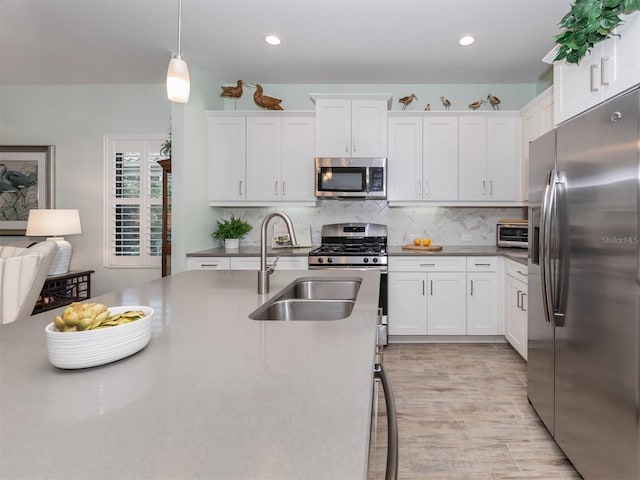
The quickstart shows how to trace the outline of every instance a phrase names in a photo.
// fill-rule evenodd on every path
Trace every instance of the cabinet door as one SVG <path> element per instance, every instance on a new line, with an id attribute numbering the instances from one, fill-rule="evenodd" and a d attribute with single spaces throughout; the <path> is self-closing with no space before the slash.
<path id="1" fill-rule="evenodd" d="M 351 101 L 338 99 L 318 99 L 316 102 L 316 156 L 323 157 L 351 157 Z"/>
<path id="2" fill-rule="evenodd" d="M 601 42 L 592 48 L 591 52 L 581 59 L 580 64 L 572 64 L 562 61 L 554 63 L 554 121 L 558 124 L 588 109 L 602 100 L 603 94 L 600 82 L 601 73 L 600 68 L 603 46 Z"/>
<path id="3" fill-rule="evenodd" d="M 247 190 L 246 199 L 252 201 L 266 201 L 279 200 L 281 189 L 282 123 L 281 118 L 256 117 L 247 117 L 246 122 L 247 133 L 246 150 L 246 169 Z"/>
<path id="4" fill-rule="evenodd" d="M 505 335 L 506 339 L 523 358 L 527 359 L 527 318 L 526 309 L 527 301 L 526 297 L 528 285 L 510 276 L 506 276 Z"/>
<path id="5" fill-rule="evenodd" d="M 501 333 L 498 322 L 497 274 L 497 273 L 488 273 L 475 272 L 473 273 L 467 273 L 467 335 L 496 335 Z"/>
<path id="6" fill-rule="evenodd" d="M 520 181 L 519 174 L 521 169 L 520 162 L 520 118 L 488 118 L 487 123 L 487 190 L 486 201 L 509 201 L 520 200 Z"/>
<path id="7" fill-rule="evenodd" d="M 282 201 L 315 201 L 314 186 L 314 117 L 285 117 L 282 121 L 282 179 L 280 187 Z"/>
<path id="8" fill-rule="evenodd" d="M 429 117 L 424 119 L 423 128 L 423 199 L 437 201 L 458 199 L 458 119 L 454 117 Z"/>
<path id="9" fill-rule="evenodd" d="M 413 201 L 422 200 L 423 155 L 422 118 L 394 118 L 389 119 L 389 140 L 388 161 L 390 168 L 387 169 L 388 175 L 388 201 Z"/>
<path id="10" fill-rule="evenodd" d="M 220 117 L 209 117 L 208 122 L 208 134 L 209 200 L 220 201 L 231 201 L 244 200 L 246 196 L 245 173 L 245 139 L 246 133 L 245 118 L 237 117 L 228 118 Z"/>
<path id="11" fill-rule="evenodd" d="M 477 116 L 461 116 L 459 119 L 459 200 L 486 200 L 487 184 L 486 160 L 487 124 L 485 117 Z"/>
<path id="12" fill-rule="evenodd" d="M 466 273 L 447 273 L 434 272 L 427 275 L 427 314 L 428 324 L 427 331 L 429 335 L 466 335 Z"/>
<path id="13" fill-rule="evenodd" d="M 390 335 L 427 335 L 427 317 L 426 274 L 417 272 L 388 272 L 388 291 L 389 299 L 388 318 Z"/>
<path id="14" fill-rule="evenodd" d="M 351 108 L 351 156 L 356 157 L 387 157 L 387 119 L 388 115 L 387 102 L 383 100 L 353 100 Z"/>
<path id="15" fill-rule="evenodd" d="M 640 12 L 635 12 L 634 14 L 622 17 L 623 23 L 615 29 L 614 35 L 603 43 L 603 56 L 601 60 L 601 80 L 604 97 L 609 98 L 640 83 Z"/>

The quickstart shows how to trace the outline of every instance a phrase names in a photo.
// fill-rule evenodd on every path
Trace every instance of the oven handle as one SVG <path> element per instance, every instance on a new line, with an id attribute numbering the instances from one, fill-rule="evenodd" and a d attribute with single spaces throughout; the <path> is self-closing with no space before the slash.
<path id="1" fill-rule="evenodd" d="M 388 273 L 388 267 L 385 265 L 370 266 L 366 267 L 344 266 L 327 266 L 317 265 L 308 265 L 308 270 L 340 270 L 359 271 L 369 271 L 376 270 L 381 272 L 379 273 Z"/>
<path id="2" fill-rule="evenodd" d="M 375 364 L 374 369 L 374 377 L 380 380 L 383 387 L 387 415 L 388 433 L 388 441 L 387 458 L 385 480 L 397 480 L 398 468 L 398 443 L 397 416 L 393 394 L 390 383 L 381 362 Z"/>

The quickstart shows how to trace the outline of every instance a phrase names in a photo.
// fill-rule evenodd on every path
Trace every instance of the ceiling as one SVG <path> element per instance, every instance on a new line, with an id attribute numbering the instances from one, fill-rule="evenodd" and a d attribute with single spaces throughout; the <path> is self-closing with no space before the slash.
<path id="1" fill-rule="evenodd" d="M 548 67 L 539 60 L 552 48 L 559 21 L 569 11 L 571 0 L 183 0 L 182 54 L 190 65 L 197 65 L 225 84 L 239 79 L 268 84 L 350 83 L 365 84 L 490 83 L 534 83 Z M 177 0 L 0 0 L 0 84 L 163 83 L 171 53 L 177 51 Z M 464 48 L 457 45 L 458 38 L 468 32 L 478 38 L 473 46 Z M 282 39 L 282 46 L 270 47 L 262 40 L 267 33 L 278 33 Z"/>

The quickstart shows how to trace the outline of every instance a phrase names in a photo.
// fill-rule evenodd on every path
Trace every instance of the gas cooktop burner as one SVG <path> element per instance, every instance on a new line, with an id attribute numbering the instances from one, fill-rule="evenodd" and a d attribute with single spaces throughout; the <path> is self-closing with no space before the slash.
<path id="1" fill-rule="evenodd" d="M 387 226 L 375 224 L 335 224 L 322 226 L 322 245 L 309 253 L 309 267 L 337 267 L 350 268 L 375 267 L 386 266 L 387 262 L 386 246 L 387 242 Z"/>

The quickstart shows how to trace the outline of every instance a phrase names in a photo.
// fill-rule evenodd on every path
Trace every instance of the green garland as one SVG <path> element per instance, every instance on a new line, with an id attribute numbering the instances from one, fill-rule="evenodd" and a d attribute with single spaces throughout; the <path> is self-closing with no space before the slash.
<path id="1" fill-rule="evenodd" d="M 611 37 L 613 30 L 622 22 L 620 15 L 626 15 L 640 10 L 640 0 L 576 0 L 568 14 L 561 20 L 560 27 L 565 31 L 555 37 L 557 43 L 560 47 L 554 61 L 565 59 L 569 63 L 578 63 L 590 50 L 596 44 Z"/>

